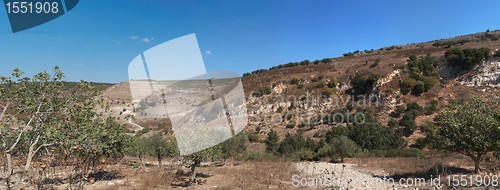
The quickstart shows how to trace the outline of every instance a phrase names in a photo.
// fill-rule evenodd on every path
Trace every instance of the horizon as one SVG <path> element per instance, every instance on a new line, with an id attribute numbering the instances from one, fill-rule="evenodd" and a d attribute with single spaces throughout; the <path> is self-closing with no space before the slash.
<path id="1" fill-rule="evenodd" d="M 492 30 L 500 29 L 500 24 L 494 21 L 500 19 L 500 15 L 495 14 L 495 8 L 500 2 L 486 1 L 470 4 L 465 1 L 411 1 L 333 2 L 326 1 L 315 4 L 298 1 L 279 1 L 225 2 L 221 1 L 211 2 L 164 1 L 152 0 L 147 1 L 127 0 L 118 4 L 114 1 L 102 1 L 98 3 L 83 1 L 69 13 L 46 24 L 18 33 L 11 33 L 5 10 L 0 11 L 0 33 L 3 62 L 0 66 L 0 75 L 9 75 L 14 68 L 18 67 L 29 75 L 44 71 L 59 65 L 66 76 L 65 81 L 72 82 L 83 80 L 99 83 L 118 83 L 128 81 L 127 72 L 128 65 L 133 58 L 148 49 L 162 43 L 190 33 L 197 33 L 200 49 L 208 72 L 226 70 L 240 74 L 296 61 L 341 57 L 343 53 L 367 49 L 376 49 L 389 46 L 425 42 Z"/>

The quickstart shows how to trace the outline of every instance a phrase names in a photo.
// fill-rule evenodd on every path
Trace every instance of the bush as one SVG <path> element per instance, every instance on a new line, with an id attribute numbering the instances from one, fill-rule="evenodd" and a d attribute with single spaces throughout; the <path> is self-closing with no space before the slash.
<path id="1" fill-rule="evenodd" d="M 294 85 L 298 85 L 301 81 L 301 80 L 297 78 L 293 78 L 290 80 L 290 84 Z"/>
<path id="2" fill-rule="evenodd" d="M 439 76 L 437 72 L 437 67 L 439 63 L 438 59 L 432 56 L 428 55 L 427 56 L 419 58 L 415 56 L 410 56 L 408 60 L 407 68 L 409 76 L 404 79 L 400 82 L 400 89 L 402 94 L 407 94 L 411 91 L 414 96 L 419 96 L 423 93 L 429 90 L 436 84 L 439 82 Z"/>
<path id="3" fill-rule="evenodd" d="M 245 161 L 258 161 L 271 160 L 275 160 L 276 158 L 273 154 L 264 152 L 245 152 L 247 153 L 243 155 L 242 159 Z"/>
<path id="4" fill-rule="evenodd" d="M 367 75 L 358 75 L 353 79 L 351 81 L 353 94 L 361 95 L 362 94 L 367 94 L 371 92 L 374 87 L 374 86 L 380 77 L 379 75 L 374 74 L 371 74 Z"/>
<path id="5" fill-rule="evenodd" d="M 247 134 L 249 142 L 254 143 L 260 142 L 259 136 L 254 132 L 251 132 L 247 133 Z"/>
<path id="6" fill-rule="evenodd" d="M 329 98 L 335 93 L 335 90 L 331 89 L 325 89 L 321 94 L 321 95 L 326 97 Z"/>
<path id="7" fill-rule="evenodd" d="M 401 149 L 381 150 L 373 150 L 368 153 L 369 156 L 378 157 L 423 157 L 424 155 L 422 151 L 418 149 L 412 148 L 403 148 Z"/>
<path id="8" fill-rule="evenodd" d="M 452 48 L 445 52 L 445 57 L 449 66 L 456 68 L 459 68 L 461 71 L 470 70 L 476 65 L 482 61 L 488 60 L 489 56 L 490 49 L 486 48 L 477 48 L 466 49 Z"/>
<path id="9" fill-rule="evenodd" d="M 419 96 L 426 91 L 425 85 L 424 83 L 419 81 L 413 88 L 412 90 L 412 94 L 416 96 Z"/>
<path id="10" fill-rule="evenodd" d="M 312 161 L 314 158 L 314 152 L 311 150 L 306 148 L 302 148 L 295 152 L 291 155 L 291 158 L 296 161 Z"/>
<path id="11" fill-rule="evenodd" d="M 260 87 L 255 90 L 252 94 L 252 96 L 256 97 L 260 97 L 262 96 L 271 94 L 272 91 L 271 88 L 266 86 L 267 87 Z"/>
<path id="12" fill-rule="evenodd" d="M 400 89 L 401 93 L 405 95 L 412 91 L 415 85 L 416 86 L 418 82 L 414 79 L 410 77 L 405 77 L 400 83 Z"/>
<path id="13" fill-rule="evenodd" d="M 362 124 L 356 124 L 349 126 L 350 133 L 348 137 L 350 138 L 359 145 L 363 148 L 369 150 L 375 150 L 379 149 L 380 150 L 397 149 L 402 147 L 406 144 L 405 140 L 388 128 L 383 126 L 379 123 L 375 122 L 366 122 Z"/>
<path id="14" fill-rule="evenodd" d="M 335 79 L 331 79 L 328 83 L 328 85 L 327 83 L 328 88 L 336 88 L 338 84 L 338 80 L 334 78 Z"/>
<path id="15" fill-rule="evenodd" d="M 295 127 L 296 125 L 295 121 L 290 121 L 286 126 L 286 128 L 290 129 Z"/>
<path id="16" fill-rule="evenodd" d="M 282 155 L 291 155 L 296 152 L 302 149 L 306 149 L 313 150 L 315 149 L 316 145 L 314 141 L 308 138 L 305 138 L 301 133 L 293 134 L 287 133 L 284 139 L 280 144 L 277 152 L 278 152 Z"/>
<path id="17" fill-rule="evenodd" d="M 279 146 L 279 137 L 276 131 L 272 130 L 268 133 L 268 135 L 265 141 L 266 147 L 266 152 L 274 154 L 276 154 L 278 150 Z"/>

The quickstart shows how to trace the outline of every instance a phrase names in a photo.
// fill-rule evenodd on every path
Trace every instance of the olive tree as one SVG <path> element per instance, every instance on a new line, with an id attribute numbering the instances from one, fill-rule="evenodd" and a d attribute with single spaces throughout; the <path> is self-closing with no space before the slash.
<path id="1" fill-rule="evenodd" d="M 449 107 L 438 115 L 435 120 L 440 127 L 435 133 L 430 135 L 431 140 L 431 145 L 436 148 L 457 152 L 465 155 L 471 158 L 474 162 L 474 172 L 478 174 L 480 167 L 480 162 L 486 153 L 500 150 L 500 109 L 499 102 L 494 100 L 488 100 L 475 97 L 463 102 Z"/>
<path id="2" fill-rule="evenodd" d="M 191 166 L 191 172 L 190 183 L 191 185 L 196 183 L 195 179 L 196 177 L 196 170 L 200 165 L 203 161 L 213 161 L 221 158 L 222 154 L 222 152 L 219 146 L 213 146 L 215 147 L 208 148 L 198 152 L 193 153 L 184 157 L 192 161 Z"/>
<path id="3" fill-rule="evenodd" d="M 320 147 L 320 152 L 323 154 L 328 155 L 333 158 L 334 157 L 340 157 L 342 163 L 344 162 L 344 158 L 349 157 L 351 157 L 355 155 L 359 148 L 357 144 L 346 136 L 337 136 L 339 137 L 334 137 L 330 142 L 326 144 L 321 148 Z"/>
<path id="4" fill-rule="evenodd" d="M 175 142 L 173 140 L 169 140 L 165 139 L 160 135 L 156 134 L 146 139 L 145 140 L 145 144 L 149 155 L 156 157 L 159 165 L 160 167 L 162 163 L 162 159 L 168 156 L 174 156 L 178 154 L 177 146 Z"/>

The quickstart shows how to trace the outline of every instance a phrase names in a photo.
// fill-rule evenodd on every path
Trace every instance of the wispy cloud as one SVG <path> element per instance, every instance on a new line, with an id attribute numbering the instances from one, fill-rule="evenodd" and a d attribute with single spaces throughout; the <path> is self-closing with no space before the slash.
<path id="1" fill-rule="evenodd" d="M 214 53 L 211 51 L 205 51 L 205 54 L 208 55 L 212 55 Z"/>
<path id="2" fill-rule="evenodd" d="M 154 37 L 142 37 L 135 35 L 129 37 L 131 38 L 129 39 L 134 40 L 140 40 L 142 42 L 146 43 L 150 42 L 154 40 Z"/>

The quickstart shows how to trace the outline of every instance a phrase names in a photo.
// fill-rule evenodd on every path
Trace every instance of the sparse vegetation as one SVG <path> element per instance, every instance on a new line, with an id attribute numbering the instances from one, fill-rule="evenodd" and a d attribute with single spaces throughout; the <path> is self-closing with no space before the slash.
<path id="1" fill-rule="evenodd" d="M 428 91 L 435 85 L 439 83 L 439 76 L 437 72 L 437 67 L 439 63 L 438 59 L 429 55 L 419 58 L 415 56 L 409 56 L 406 72 L 409 76 L 403 79 L 400 83 L 400 90 L 402 94 L 407 94 L 411 91 L 414 96 L 419 96 L 423 93 Z"/>

